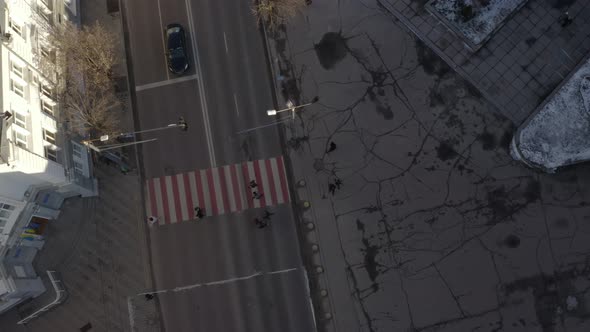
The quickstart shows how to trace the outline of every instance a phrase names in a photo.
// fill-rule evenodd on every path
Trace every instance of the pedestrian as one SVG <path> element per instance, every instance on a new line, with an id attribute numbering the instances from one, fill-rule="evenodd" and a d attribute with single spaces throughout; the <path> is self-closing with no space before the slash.
<path id="1" fill-rule="evenodd" d="M 340 178 L 336 178 L 335 183 L 336 189 L 340 190 L 340 188 L 342 184 L 342 182 Z"/>
<path id="2" fill-rule="evenodd" d="M 269 225 L 268 224 L 266 221 L 265 221 L 258 218 L 255 218 L 254 220 L 256 225 L 257 225 L 258 228 L 263 228 Z"/>
<path id="3" fill-rule="evenodd" d="M 264 196 L 263 194 L 256 191 L 254 191 L 253 194 L 253 198 L 255 199 L 259 199 L 263 197 Z"/>
<path id="4" fill-rule="evenodd" d="M 195 210 L 196 218 L 199 219 L 203 218 L 205 215 L 203 211 L 200 207 L 196 206 L 194 210 Z"/>
<path id="5" fill-rule="evenodd" d="M 252 188 L 256 188 L 257 186 L 257 184 L 255 180 L 251 180 L 249 184 L 249 187 Z"/>
<path id="6" fill-rule="evenodd" d="M 149 225 L 152 225 L 158 222 L 158 218 L 154 216 L 150 216 L 149 218 L 148 216 L 148 221 Z"/>
<path id="7" fill-rule="evenodd" d="M 336 150 L 337 147 L 335 143 L 332 141 L 329 146 L 328 153 L 332 152 L 332 151 Z"/>
<path id="8" fill-rule="evenodd" d="M 569 16 L 569 12 L 565 11 L 559 18 L 558 21 L 562 27 L 565 27 L 569 25 L 573 22 L 573 19 Z"/>
<path id="9" fill-rule="evenodd" d="M 331 183 L 329 185 L 329 192 L 333 195 L 335 194 L 336 186 L 335 184 Z"/>
<path id="10" fill-rule="evenodd" d="M 265 210 L 264 213 L 263 220 L 270 220 L 272 215 L 273 215 L 275 214 L 267 210 Z"/>

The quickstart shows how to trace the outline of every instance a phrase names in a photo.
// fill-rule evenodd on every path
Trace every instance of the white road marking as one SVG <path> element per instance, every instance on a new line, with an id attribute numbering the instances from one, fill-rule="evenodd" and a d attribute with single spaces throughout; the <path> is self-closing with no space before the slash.
<path id="1" fill-rule="evenodd" d="M 166 72 L 167 79 L 170 79 L 168 68 L 168 66 L 165 52 L 166 50 L 166 46 L 164 38 L 164 33 L 162 33 L 161 36 L 164 53 L 163 55 Z M 165 28 L 163 24 L 163 22 L 161 12 L 160 0 L 157 1 L 158 8 L 158 12 L 160 24 L 160 27 L 164 30 Z"/>
<path id="2" fill-rule="evenodd" d="M 260 182 L 258 185 L 260 189 L 260 193 L 264 195 L 265 205 L 271 205 L 272 203 L 272 197 L 270 187 L 270 180 L 267 174 L 270 170 L 267 170 L 265 160 L 256 160 L 255 163 L 257 163 L 260 170 L 261 177 Z"/>
<path id="3" fill-rule="evenodd" d="M 136 91 L 141 91 L 150 89 L 163 86 L 169 85 L 182 82 L 191 80 L 198 79 L 198 75 L 192 75 L 188 76 L 185 76 L 177 78 L 165 80 L 166 81 L 162 81 L 150 83 L 138 86 L 136 86 Z"/>
<path id="4" fill-rule="evenodd" d="M 182 219 L 179 220 L 188 220 L 189 218 L 189 213 L 190 213 L 186 199 L 187 197 L 186 191 L 191 189 L 189 188 L 185 188 L 184 178 L 183 174 L 177 174 L 175 177 L 174 181 L 176 181 L 178 186 L 179 196 L 177 199 L 180 201 L 181 209 L 181 215 Z"/>
<path id="5" fill-rule="evenodd" d="M 227 54 L 229 53 L 228 48 L 227 38 L 225 32 L 223 32 L 224 37 L 224 41 L 226 53 Z"/>
<path id="6" fill-rule="evenodd" d="M 201 175 L 193 171 L 188 174 L 189 178 L 189 184 L 194 207 L 200 207 L 199 200 L 196 183 L 196 176 L 200 176 Z M 202 208 L 204 209 L 204 207 L 201 207 Z"/>
<path id="7" fill-rule="evenodd" d="M 206 172 L 206 170 L 200 170 L 197 175 L 201 177 L 201 182 L 204 199 L 204 204 L 205 206 L 200 208 L 204 208 L 204 211 L 206 214 L 213 213 L 208 211 L 212 211 L 212 205 L 210 195 L 209 195 L 211 192 L 209 188 L 208 180 Z"/>
<path id="8" fill-rule="evenodd" d="M 249 198 L 245 195 L 246 191 L 245 189 L 246 185 L 244 182 L 244 177 L 242 169 L 242 164 L 234 164 L 233 167 L 236 173 L 237 183 L 238 184 L 237 193 L 239 195 L 239 199 L 241 203 L 241 210 L 245 210 L 248 209 L 248 204 L 246 200 Z"/>
<path id="9" fill-rule="evenodd" d="M 213 182 L 215 196 L 218 214 L 222 214 L 225 213 L 225 207 L 226 209 L 223 199 L 223 190 L 220 177 L 219 170 L 218 168 L 214 168 L 212 169 L 211 170 L 211 174 Z"/>
<path id="10" fill-rule="evenodd" d="M 192 47 L 196 65 L 196 72 L 200 79 L 197 79 L 201 104 L 201 108 L 203 116 L 203 121 L 208 148 L 209 158 L 210 156 L 211 167 L 216 167 L 215 152 L 211 131 L 211 127 L 207 108 L 207 104 L 204 86 L 203 83 L 203 77 L 198 52 L 198 46 L 196 38 L 196 30 L 193 23 L 194 22 L 191 5 L 189 0 L 185 0 L 185 4 L 187 9 L 189 27 L 191 33 Z"/>
<path id="11" fill-rule="evenodd" d="M 273 178 L 274 183 L 273 184 L 275 188 L 275 191 L 277 195 L 277 199 L 276 203 L 279 204 L 284 203 L 283 198 L 283 194 L 281 184 L 281 178 L 277 162 L 277 158 L 272 158 L 270 161 L 271 167 L 271 171 Z"/>
<path id="12" fill-rule="evenodd" d="M 156 178 L 152 180 L 153 182 L 154 187 L 155 197 L 157 212 L 158 221 L 159 225 L 164 225 L 165 223 L 164 217 L 165 219 L 164 213 L 163 200 L 161 186 L 161 180 L 160 178 Z"/>
<path id="13" fill-rule="evenodd" d="M 199 283 L 185 286 L 181 286 L 169 289 L 159 290 L 148 292 L 138 293 L 137 296 L 143 296 L 149 294 L 158 294 L 170 292 L 179 292 L 194 289 L 194 288 L 210 286 L 227 284 L 250 279 L 261 276 L 269 275 L 283 274 L 299 270 L 297 268 L 290 268 L 281 270 L 266 272 L 259 271 L 252 274 L 246 276 L 236 277 L 228 279 L 221 280 L 204 283 Z"/>
<path id="14" fill-rule="evenodd" d="M 238 117 L 239 115 L 239 109 L 236 95 L 235 93 L 233 94 L 235 106 L 237 114 Z"/>
<path id="15" fill-rule="evenodd" d="M 248 182 L 254 180 L 258 182 L 254 168 L 254 162 L 250 161 L 247 164 L 248 178 Z M 261 203 L 259 199 L 253 199 L 253 207 L 255 208 L 259 208 L 261 207 Z M 251 200 L 253 196 L 253 192 L 258 192 L 259 194 L 262 189 L 259 184 L 258 188 L 252 189 L 250 190 L 251 192 Z"/>
<path id="16" fill-rule="evenodd" d="M 176 213 L 175 201 L 175 197 L 173 189 L 172 180 L 172 176 L 165 176 L 164 181 L 164 185 L 166 186 L 166 190 L 168 203 L 168 209 L 169 213 L 170 223 L 174 223 L 178 221 Z"/>
<path id="17" fill-rule="evenodd" d="M 231 171 L 231 165 L 225 165 L 227 166 L 223 166 L 224 172 L 224 176 L 226 180 L 226 185 L 228 196 L 229 203 L 230 207 L 225 207 L 230 211 L 235 212 L 237 209 L 236 198 L 235 196 L 236 192 L 233 183 Z"/>

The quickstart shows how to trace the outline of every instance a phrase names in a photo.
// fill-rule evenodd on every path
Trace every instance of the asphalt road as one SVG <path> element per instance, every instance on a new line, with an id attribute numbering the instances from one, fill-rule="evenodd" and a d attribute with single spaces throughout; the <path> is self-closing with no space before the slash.
<path id="1" fill-rule="evenodd" d="M 275 120 L 266 115 L 266 110 L 272 108 L 272 98 L 262 41 L 248 1 L 228 0 L 213 1 L 197 0 L 129 0 L 124 3 L 136 94 L 136 110 L 141 129 L 161 127 L 174 122 L 182 115 L 189 124 L 189 131 L 167 130 L 143 135 L 143 139 L 157 137 L 158 141 L 145 144 L 142 148 L 144 174 L 147 179 L 161 176 L 237 163 L 248 160 L 265 159 L 279 156 L 281 152 L 277 129 L 272 126 L 242 134 L 237 132 L 271 124 Z M 161 290 L 187 287 L 158 295 L 164 327 L 167 331 L 313 331 L 314 325 L 290 204 L 272 207 L 274 214 L 271 227 L 257 229 L 251 220 L 262 213 L 259 209 L 250 209 L 241 213 L 209 217 L 199 222 L 189 221 L 149 228 L 155 289 Z M 173 22 L 185 26 L 191 59 L 189 72 L 179 78 L 168 72 L 165 64 L 163 26 Z"/>

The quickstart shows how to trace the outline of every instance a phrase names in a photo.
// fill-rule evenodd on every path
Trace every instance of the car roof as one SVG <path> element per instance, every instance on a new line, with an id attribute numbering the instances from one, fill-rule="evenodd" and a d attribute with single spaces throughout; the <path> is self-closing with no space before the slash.
<path id="1" fill-rule="evenodd" d="M 183 26 L 177 23 L 171 23 L 166 26 L 166 30 L 168 30 L 172 29 L 177 28 L 181 30 L 183 30 Z"/>

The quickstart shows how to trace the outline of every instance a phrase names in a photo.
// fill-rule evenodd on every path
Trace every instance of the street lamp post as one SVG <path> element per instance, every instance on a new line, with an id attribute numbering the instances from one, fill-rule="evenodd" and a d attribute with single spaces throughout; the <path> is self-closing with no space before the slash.
<path id="1" fill-rule="evenodd" d="M 131 132 L 124 133 L 120 133 L 112 137 L 108 135 L 102 135 L 100 138 L 88 140 L 83 140 L 82 143 L 88 147 L 99 153 L 103 151 L 109 150 L 125 146 L 134 145 L 158 140 L 156 138 L 139 141 L 124 143 L 117 144 L 103 145 L 98 147 L 91 143 L 97 141 L 106 142 L 112 138 L 123 137 L 123 136 L 130 137 L 135 137 L 135 135 L 142 133 L 165 130 L 167 129 L 178 128 L 184 131 L 188 131 L 188 125 L 184 118 L 180 117 L 177 123 L 173 123 L 166 126 Z"/>
<path id="2" fill-rule="evenodd" d="M 294 119 L 295 115 L 295 110 L 307 106 L 311 105 L 315 103 L 320 99 L 317 96 L 313 98 L 311 102 L 305 104 L 294 106 L 293 102 L 290 99 L 287 103 L 287 108 L 279 110 L 271 109 L 272 110 L 267 110 L 267 115 L 269 116 L 273 116 L 277 114 L 282 112 L 291 111 L 293 119 Z"/>

